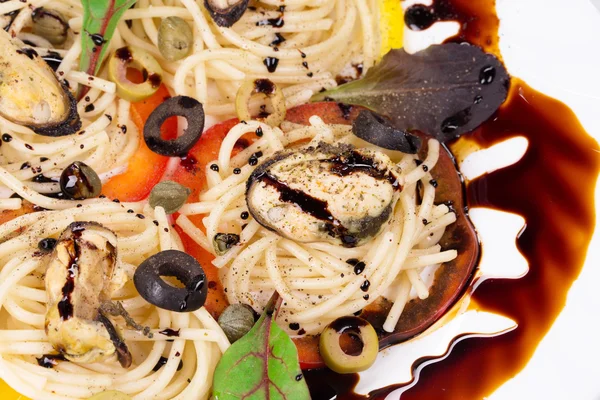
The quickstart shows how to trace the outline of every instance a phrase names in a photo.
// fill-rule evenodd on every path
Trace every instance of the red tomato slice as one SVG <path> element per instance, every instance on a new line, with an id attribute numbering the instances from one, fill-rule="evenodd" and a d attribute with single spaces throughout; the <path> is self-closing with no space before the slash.
<path id="1" fill-rule="evenodd" d="M 147 147 L 142 134 L 145 122 L 154 109 L 170 96 L 166 86 L 161 85 L 156 93 L 144 101 L 132 103 L 130 111 L 131 117 L 136 126 L 140 136 L 139 145 L 137 150 L 129 161 L 126 172 L 110 179 L 103 187 L 102 193 L 110 198 L 115 198 L 121 201 L 139 201 L 145 199 L 156 184 L 160 181 L 166 170 L 169 157 L 162 156 L 153 152 Z M 177 135 L 177 118 L 168 118 L 161 127 L 162 137 L 166 139 L 174 139 Z"/>

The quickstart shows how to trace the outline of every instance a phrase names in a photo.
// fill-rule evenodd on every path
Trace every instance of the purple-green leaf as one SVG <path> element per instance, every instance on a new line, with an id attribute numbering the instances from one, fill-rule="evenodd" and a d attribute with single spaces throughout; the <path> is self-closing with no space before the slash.
<path id="1" fill-rule="evenodd" d="M 465 44 L 448 43 L 441 45 L 435 45 L 414 54 L 408 54 L 402 48 L 389 51 L 378 64 L 369 70 L 363 78 L 315 95 L 312 100 L 319 101 L 330 99 L 344 103 L 361 105 L 390 118 L 398 129 L 407 131 L 418 130 L 431 135 L 442 141 L 450 140 L 464 133 L 471 131 L 490 118 L 505 100 L 507 96 L 510 78 L 504 66 L 494 55 L 483 52 L 479 47 Z"/>
<path id="2" fill-rule="evenodd" d="M 99 69 L 108 49 L 108 45 L 113 35 L 119 21 L 125 11 L 135 4 L 136 0 L 81 0 L 84 11 L 83 18 L 83 25 L 81 35 L 82 45 L 82 49 L 79 66 L 80 70 L 92 75 L 96 75 Z"/>
<path id="3" fill-rule="evenodd" d="M 251 330 L 243 337 L 234 343 L 223 355 L 216 368 L 213 380 L 213 396 L 215 400 L 236 400 L 245 399 L 260 400 L 264 399 L 275 400 L 310 400 L 310 395 L 300 368 L 296 347 L 288 335 L 276 324 L 275 319 L 281 303 L 279 296 L 276 292 L 270 300 L 262 315 Z"/>

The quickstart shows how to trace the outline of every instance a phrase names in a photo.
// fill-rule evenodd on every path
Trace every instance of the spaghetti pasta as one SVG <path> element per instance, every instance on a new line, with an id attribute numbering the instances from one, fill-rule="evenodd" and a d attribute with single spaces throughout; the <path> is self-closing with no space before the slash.
<path id="1" fill-rule="evenodd" d="M 37 358 L 55 351 L 47 340 L 43 325 L 47 302 L 44 287 L 45 262 L 37 247 L 38 240 L 58 235 L 73 221 L 97 221 L 117 233 L 117 275 L 124 274 L 131 278 L 136 265 L 158 251 L 181 248 L 175 232 L 164 229 L 169 225 L 163 210 L 159 207 L 153 210 L 143 203 L 105 203 L 21 216 L 10 227 L 6 223 L 0 233 L 4 240 L 0 245 L 0 275 L 2 279 L 0 286 L 0 377 L 22 393 L 34 399 L 69 399 L 87 397 L 104 390 L 116 389 L 129 394 L 135 399 L 160 398 L 164 399 L 185 398 L 191 387 L 197 390 L 195 398 L 207 398 L 212 373 L 220 354 L 228 348 L 229 342 L 218 325 L 206 310 L 201 309 L 191 314 L 182 314 L 159 309 L 149 304 L 138 295 L 131 281 L 114 292 L 113 300 L 120 301 L 132 316 L 152 329 L 152 338 L 123 328 L 125 338 L 133 355 L 134 363 L 126 372 L 115 362 L 105 362 L 101 364 L 76 364 L 59 362 L 52 371 L 38 365 Z M 162 333 L 167 328 L 178 330 L 179 334 L 172 343 L 170 337 Z M 168 360 L 159 370 L 156 366 L 162 356 Z M 184 368 L 177 369 L 182 359 Z M 145 215 L 146 219 L 140 219 L 138 215 Z"/>
<path id="2" fill-rule="evenodd" d="M 191 0 L 139 0 L 132 9 L 126 11 L 110 44 L 111 50 L 126 45 L 141 47 L 156 58 L 164 70 L 163 81 L 173 95 L 190 95 L 201 101 L 208 115 L 219 118 L 235 114 L 235 94 L 244 80 L 267 76 L 283 88 L 287 108 L 307 102 L 316 91 L 335 87 L 337 77 L 348 64 L 362 64 L 365 71 L 374 64 L 380 47 L 377 27 L 378 13 L 378 0 L 345 0 L 325 1 L 303 0 L 286 1 L 285 8 L 279 2 L 263 1 L 254 4 L 232 28 L 217 27 L 199 3 Z M 38 194 L 55 194 L 60 191 L 57 184 L 39 184 L 32 180 L 38 175 L 56 181 L 65 166 L 76 159 L 93 167 L 105 183 L 113 176 L 126 172 L 129 159 L 137 149 L 139 134 L 129 119 L 129 103 L 115 96 L 115 84 L 108 80 L 105 66 L 94 77 L 76 69 L 81 52 L 82 6 L 77 0 L 41 0 L 25 2 L 11 0 L 0 4 L 0 14 L 18 12 L 10 27 L 11 34 L 27 41 L 40 56 L 55 52 L 63 58 L 56 75 L 68 82 L 73 92 L 83 85 L 91 89 L 76 107 L 84 123 L 80 135 L 61 140 L 35 135 L 30 129 L 2 120 L 5 132 L 14 140 L 0 150 L 0 166 Z M 168 62 L 158 49 L 158 19 L 172 16 L 183 18 L 193 28 L 194 36 L 193 52 L 181 61 Z M 72 28 L 64 45 L 57 48 L 44 38 L 31 33 L 31 10 L 41 5 L 64 14 Z M 3 181 L 2 198 L 17 192 Z M 265 65 L 267 59 L 277 59 L 277 68 L 270 72 Z M 45 199 L 43 207 L 54 208 L 59 204 Z M 275 17 L 285 22 L 276 26 L 267 22 Z M 24 144 L 30 145 L 35 151 L 28 151 Z M 121 129 L 122 125 L 128 128 L 124 135 Z"/>
<path id="3" fill-rule="evenodd" d="M 344 138 L 347 143 L 365 146 L 356 137 L 348 137 L 348 128 L 324 124 L 320 118 L 313 116 L 308 127 L 291 127 L 286 133 L 253 121 L 247 121 L 234 126 L 224 138 L 215 162 L 219 167 L 218 172 L 207 169 L 206 174 L 218 174 L 220 179 L 206 179 L 213 184 L 199 196 L 199 202 L 186 205 L 177 221 L 182 230 L 208 252 L 216 254 L 210 240 L 219 232 L 238 228 L 240 242 L 226 253 L 215 258 L 213 265 L 222 269 L 222 278 L 230 303 L 248 303 L 260 312 L 268 298 L 264 294 L 275 290 L 285 299 L 280 318 L 285 321 L 298 323 L 307 334 L 319 333 L 325 325 L 336 318 L 357 312 L 382 296 L 395 302 L 385 321 L 384 330 L 393 331 L 406 303 L 412 297 L 426 298 L 430 292 L 420 275 L 426 269 L 454 259 L 457 254 L 455 250 L 442 251 L 437 243 L 448 225 L 457 219 L 446 205 L 434 205 L 435 189 L 429 182 L 433 179 L 430 172 L 435 166 L 439 153 L 439 142 L 429 139 L 427 157 L 421 162 L 413 155 L 390 152 L 402 172 L 401 178 L 405 183 L 391 219 L 373 241 L 359 247 L 350 249 L 326 243 L 302 243 L 282 238 L 261 226 L 254 219 L 246 220 L 239 216 L 245 209 L 246 181 L 255 167 L 240 162 L 247 154 L 232 157 L 233 144 L 246 132 L 262 128 L 265 135 L 251 146 L 253 151 L 259 149 L 267 158 L 286 146 L 296 145 L 298 141 L 309 141 L 308 146 L 323 142 L 334 143 Z M 187 215 L 207 214 L 203 221 L 206 234 L 191 223 Z M 365 264 L 364 269 L 357 272 L 345 261 L 352 258 L 362 260 Z M 232 174 L 232 166 L 241 167 L 241 174 Z M 417 184 L 425 188 L 417 199 Z M 297 330 L 288 330 L 289 334 L 298 335 Z M 366 281 L 368 290 L 363 290 Z"/>

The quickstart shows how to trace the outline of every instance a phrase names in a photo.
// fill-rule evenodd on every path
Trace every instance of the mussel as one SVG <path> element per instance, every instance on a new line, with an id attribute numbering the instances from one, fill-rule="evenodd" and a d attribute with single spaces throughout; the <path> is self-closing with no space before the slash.
<path id="1" fill-rule="evenodd" d="M 12 38 L 7 32 L 0 30 L 0 115 L 11 121 L 28 127 L 38 134 L 45 136 L 63 136 L 73 134 L 81 128 L 81 123 L 77 110 L 77 102 L 66 86 L 57 79 L 53 71 L 34 49 L 27 47 L 17 39 Z"/>
<path id="2" fill-rule="evenodd" d="M 116 234 L 99 224 L 91 222 L 74 222 L 61 234 L 53 251 L 50 255 L 45 280 L 46 291 L 48 299 L 45 328 L 49 341 L 67 360 L 84 363 L 99 362 L 116 356 L 122 366 L 127 367 L 131 364 L 132 358 L 118 330 L 101 308 L 103 303 L 110 300 L 112 281 L 116 265 Z"/>
<path id="3" fill-rule="evenodd" d="M 249 0 L 205 0 L 204 3 L 205 7 L 216 24 L 221 27 L 230 27 L 241 18 L 247 9 L 248 8 Z"/>
<path id="4" fill-rule="evenodd" d="M 258 166 L 247 181 L 246 201 L 251 215 L 263 226 L 285 237 L 301 242 L 327 241 L 347 247 L 354 247 L 365 243 L 377 235 L 385 223 L 390 219 L 402 185 L 401 173 L 385 153 L 374 150 L 358 148 L 343 144 L 335 145 L 321 143 L 315 146 L 278 152 Z"/>

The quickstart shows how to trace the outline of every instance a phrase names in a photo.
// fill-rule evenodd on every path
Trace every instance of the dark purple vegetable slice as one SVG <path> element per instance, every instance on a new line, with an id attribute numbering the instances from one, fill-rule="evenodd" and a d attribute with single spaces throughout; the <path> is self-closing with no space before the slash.
<path id="1" fill-rule="evenodd" d="M 405 341 L 425 331 L 432 325 L 460 299 L 469 283 L 479 259 L 480 249 L 476 232 L 467 216 L 464 205 L 462 181 L 449 151 L 443 147 L 437 165 L 431 172 L 437 184 L 435 203 L 451 202 L 457 215 L 457 221 L 448 227 L 440 242 L 442 249 L 458 249 L 458 257 L 450 262 L 445 263 L 437 270 L 434 283 L 428 298 L 424 300 L 415 299 L 408 302 L 394 332 L 390 333 L 383 332 L 382 325 L 392 304 L 382 297 L 361 312 L 360 317 L 370 322 L 379 333 L 380 348 Z M 288 110 L 285 120 L 299 124 L 310 125 L 309 118 L 314 115 L 320 116 L 325 123 L 338 124 L 350 124 L 364 108 L 357 106 L 348 106 L 342 109 L 333 101 L 323 103 L 313 103 Z M 306 369 L 323 367 L 324 365 L 318 350 L 319 336 L 306 336 L 294 340 L 298 349 L 302 368 Z M 422 155 L 426 153 L 427 148 L 425 144 L 420 151 Z"/>
<path id="2" fill-rule="evenodd" d="M 204 127 L 205 116 L 202 104 L 193 98 L 185 96 L 176 96 L 166 100 L 157 107 L 149 116 L 144 126 L 144 139 L 150 150 L 160 155 L 174 157 L 184 157 L 199 139 L 202 134 Z M 182 136 L 172 140 L 166 140 L 161 138 L 161 127 L 168 117 L 179 116 L 186 118 L 187 126 Z"/>
<path id="3" fill-rule="evenodd" d="M 192 256 L 177 250 L 167 250 L 158 253 L 145 260 L 137 269 L 134 275 L 134 284 L 140 295 L 148 302 L 160 308 L 177 312 L 192 312 L 203 306 L 206 300 L 207 292 L 206 276 L 201 266 Z M 185 287 L 174 287 L 161 278 L 164 276 L 176 277 Z"/>
<path id="4" fill-rule="evenodd" d="M 416 154 L 421 146 L 421 140 L 417 137 L 403 130 L 397 129 L 386 119 L 369 110 L 362 110 L 352 124 L 352 131 L 354 135 L 370 143 L 386 149 L 399 151 L 410 154 Z"/>
<path id="5" fill-rule="evenodd" d="M 230 27 L 242 17 L 248 7 L 249 0 L 240 0 L 225 8 L 220 7 L 214 0 L 205 0 L 204 4 L 211 17 L 216 24 L 221 27 Z"/>

